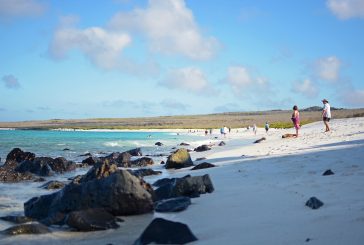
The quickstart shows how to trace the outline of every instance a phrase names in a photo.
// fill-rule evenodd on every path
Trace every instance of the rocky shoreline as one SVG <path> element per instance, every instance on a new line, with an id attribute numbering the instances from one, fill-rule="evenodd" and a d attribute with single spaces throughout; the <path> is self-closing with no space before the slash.
<path id="1" fill-rule="evenodd" d="M 16 225 L 4 230 L 0 234 L 7 235 L 32 234 L 43 234 L 51 232 L 53 228 L 85 232 L 112 229 L 118 229 L 123 221 L 119 216 L 125 216 L 157 212 L 180 212 L 187 209 L 191 202 L 190 198 L 197 198 L 202 194 L 214 192 L 214 188 L 209 175 L 195 176 L 187 175 L 181 178 L 164 178 L 152 183 L 146 182 L 142 177 L 162 173 L 146 167 L 155 164 L 152 158 L 144 156 L 139 147 L 125 152 L 114 152 L 103 157 L 95 157 L 89 154 L 81 163 L 70 162 L 64 158 L 38 157 L 32 152 L 25 152 L 18 148 L 14 148 L 7 156 L 5 162 L 0 168 L 0 181 L 6 183 L 14 183 L 28 181 L 44 182 L 47 177 L 73 171 L 80 167 L 90 167 L 89 171 L 85 174 L 76 176 L 67 183 L 56 181 L 49 181 L 40 187 L 48 189 L 60 189 L 50 194 L 33 197 L 24 203 L 24 216 L 17 216 L 11 215 L 0 217 L 4 221 L 15 223 Z M 198 240 L 187 225 L 163 219 L 155 218 L 135 242 L 135 244 L 147 244 L 151 242 L 157 242 L 169 241 L 173 243 L 185 243 Z M 164 165 L 165 169 L 179 169 L 193 167 L 197 169 L 213 167 L 213 165 L 206 162 L 198 165 L 194 164 L 187 149 L 179 148 L 169 155 Z M 195 149 L 195 151 L 210 150 L 209 146 L 204 145 Z M 131 157 L 139 157 L 132 161 Z"/>

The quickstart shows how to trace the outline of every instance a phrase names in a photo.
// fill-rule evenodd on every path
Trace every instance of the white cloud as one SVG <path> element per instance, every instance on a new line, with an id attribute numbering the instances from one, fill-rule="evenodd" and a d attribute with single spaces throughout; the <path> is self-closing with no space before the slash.
<path id="1" fill-rule="evenodd" d="M 211 93 L 211 89 L 206 78 L 204 74 L 200 69 L 192 67 L 183 68 L 172 70 L 169 72 L 164 80 L 160 82 L 160 85 L 164 86 L 170 89 L 181 89 L 183 90 L 201 94 L 206 92 Z"/>
<path id="2" fill-rule="evenodd" d="M 84 29 L 78 29 L 74 27 L 74 18 L 67 17 L 61 20 L 61 24 L 54 34 L 53 39 L 49 47 L 49 51 L 52 57 L 58 59 L 65 58 L 68 52 L 74 49 L 79 50 L 96 65 L 105 69 L 112 69 L 116 67 L 118 63 L 118 60 L 123 49 L 131 43 L 131 38 L 128 34 L 113 32 L 107 30 L 99 27 L 92 27 Z"/>
<path id="3" fill-rule="evenodd" d="M 2 80 L 7 88 L 12 89 L 17 89 L 21 87 L 19 82 L 17 78 L 15 76 L 11 75 L 6 75 L 2 77 Z"/>
<path id="4" fill-rule="evenodd" d="M 340 74 L 341 62 L 338 58 L 334 56 L 329 56 L 331 57 L 327 57 L 319 59 L 315 62 L 314 67 L 317 76 L 321 79 L 326 81 L 333 82 L 338 81 L 340 78 Z"/>
<path id="5" fill-rule="evenodd" d="M 340 19 L 346 19 L 358 17 L 360 18 L 364 18 L 364 1 L 362 0 L 328 0 L 326 4 L 327 4 L 328 8 Z"/>
<path id="6" fill-rule="evenodd" d="M 212 37 L 204 37 L 195 21 L 192 11 L 186 7 L 185 0 L 150 0 L 147 9 L 137 9 L 128 13 L 117 13 L 110 22 L 110 27 L 117 30 L 126 30 L 142 32 L 150 41 L 150 46 L 152 51 L 165 54 L 179 54 L 190 58 L 199 60 L 210 59 L 215 53 L 219 45 L 216 39 Z"/>
<path id="7" fill-rule="evenodd" d="M 248 71 L 245 67 L 239 66 L 234 66 L 228 68 L 227 76 L 225 80 L 228 84 L 232 86 L 233 90 L 236 90 L 240 91 L 241 90 L 245 87 L 250 85 L 254 82 Z"/>
<path id="8" fill-rule="evenodd" d="M 292 91 L 303 95 L 309 98 L 313 98 L 317 96 L 318 94 L 318 90 L 315 86 L 311 80 L 307 79 L 306 78 L 303 82 L 299 81 L 293 83 L 292 90 Z"/>
<path id="9" fill-rule="evenodd" d="M 38 16 L 44 13 L 46 6 L 42 3 L 40 1 L 32 0 L 0 0 L 0 17 L 5 18 L 13 17 L 34 16 Z"/>
<path id="10" fill-rule="evenodd" d="M 270 91 L 270 85 L 266 78 L 260 77 L 254 77 L 249 69 L 243 66 L 229 66 L 227 72 L 227 76 L 222 81 L 230 86 L 233 91 L 235 95 L 239 96 L 250 94 L 262 93 Z"/>

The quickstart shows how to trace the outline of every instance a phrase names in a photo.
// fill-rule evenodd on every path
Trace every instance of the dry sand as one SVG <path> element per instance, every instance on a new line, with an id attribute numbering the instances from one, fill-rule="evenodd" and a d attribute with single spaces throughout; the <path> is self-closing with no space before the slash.
<path id="1" fill-rule="evenodd" d="M 71 244 L 132 244 L 150 221 L 155 217 L 161 217 L 187 224 L 199 240 L 191 244 L 328 244 L 364 244 L 364 118 L 331 120 L 332 132 L 323 133 L 324 125 L 320 122 L 306 125 L 300 130 L 301 135 L 297 138 L 282 139 L 281 134 L 294 133 L 294 129 L 278 130 L 270 130 L 267 135 L 263 129 L 258 129 L 257 135 L 245 130 L 234 131 L 225 138 L 218 137 L 226 142 L 226 146 L 215 146 L 210 152 L 192 153 L 192 158 L 207 157 L 205 161 L 218 165 L 218 167 L 194 171 L 186 170 L 170 171 L 171 177 L 180 177 L 187 174 L 198 175 L 209 174 L 216 190 L 212 193 L 203 195 L 199 198 L 192 199 L 192 205 L 185 211 L 178 213 L 157 213 L 126 218 L 120 229 L 103 232 L 80 233 L 58 232 L 43 236 L 21 236 L 2 240 L 2 244 Z M 306 207 L 305 203 L 312 195 L 324 202 L 324 206 L 316 210 Z M 244 145 L 245 139 L 253 141 L 262 137 L 268 138 L 257 144 Z M 322 176 L 323 171 L 330 169 L 336 174 L 328 176 Z M 149 181 L 153 181 L 155 177 L 149 177 Z"/>

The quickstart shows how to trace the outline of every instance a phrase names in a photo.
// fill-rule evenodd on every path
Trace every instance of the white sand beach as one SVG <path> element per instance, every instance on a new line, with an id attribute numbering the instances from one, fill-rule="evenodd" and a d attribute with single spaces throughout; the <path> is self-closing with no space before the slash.
<path id="1" fill-rule="evenodd" d="M 211 151 L 191 153 L 193 161 L 198 157 L 207 157 L 205 161 L 217 165 L 217 167 L 193 171 L 187 169 L 171 171 L 171 177 L 181 177 L 187 174 L 196 175 L 209 174 L 216 191 L 191 200 L 192 204 L 187 210 L 177 213 L 159 213 L 130 217 L 125 217 L 125 221 L 119 229 L 102 232 L 81 233 L 57 232 L 47 235 L 27 237 L 21 236 L 5 239 L 5 244 L 20 244 L 24 242 L 38 244 L 132 244 L 155 216 L 187 224 L 198 239 L 194 244 L 328 244 L 364 244 L 364 118 L 351 118 L 330 121 L 332 132 L 324 133 L 324 126 L 322 122 L 313 123 L 302 127 L 300 137 L 283 139 L 280 137 L 286 133 L 295 133 L 293 128 L 284 130 L 272 129 L 266 134 L 264 129 L 259 128 L 257 134 L 235 130 L 225 138 L 218 137 L 226 142 L 225 146 L 214 146 Z M 321 208 L 314 210 L 304 205 L 313 195 L 325 203 Z M 262 137 L 267 137 L 261 143 L 246 145 L 239 143 L 247 138 L 253 141 Z M 321 174 L 330 168 L 335 174 L 327 176 Z M 156 177 L 147 177 L 147 181 L 153 182 Z"/>

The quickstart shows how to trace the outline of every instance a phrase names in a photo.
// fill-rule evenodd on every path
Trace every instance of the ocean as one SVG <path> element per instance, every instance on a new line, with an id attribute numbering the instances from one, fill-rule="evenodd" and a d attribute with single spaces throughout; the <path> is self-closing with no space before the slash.
<path id="1" fill-rule="evenodd" d="M 87 156 L 80 156 L 89 153 L 95 156 L 102 156 L 114 152 L 121 152 L 136 148 L 141 148 L 143 155 L 152 155 L 156 166 L 152 167 L 160 170 L 164 167 L 159 163 L 167 158 L 158 156 L 161 154 L 167 155 L 182 142 L 191 143 L 191 148 L 210 141 L 213 137 L 208 138 L 199 133 L 151 132 L 131 132 L 107 130 L 89 131 L 21 130 L 0 130 L 0 151 L 1 165 L 5 162 L 7 154 L 14 148 L 17 147 L 25 151 L 33 152 L 38 157 L 42 156 L 57 157 L 61 156 L 73 161 L 80 163 Z M 23 215 L 23 203 L 33 197 L 54 192 L 52 191 L 39 188 L 43 183 L 27 181 L 18 183 L 0 183 L 0 216 L 13 215 Z M 47 177 L 47 181 L 53 180 L 66 181 L 71 177 L 88 172 L 89 168 L 80 168 L 75 171 L 72 171 L 65 174 Z M 13 224 L 0 220 L 0 230 L 3 230 L 13 225 Z M 155 142 L 161 142 L 164 146 L 156 146 Z"/>

